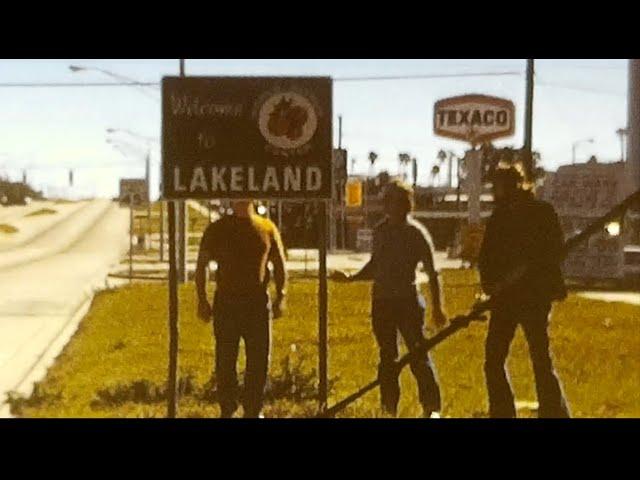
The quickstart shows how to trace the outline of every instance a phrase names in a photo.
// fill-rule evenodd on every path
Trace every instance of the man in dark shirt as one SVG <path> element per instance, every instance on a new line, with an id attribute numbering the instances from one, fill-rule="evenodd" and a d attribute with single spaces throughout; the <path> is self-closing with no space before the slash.
<path id="1" fill-rule="evenodd" d="M 244 338 L 246 355 L 243 407 L 245 417 L 260 417 L 269 364 L 271 327 L 270 323 L 272 312 L 267 288 L 269 279 L 268 262 L 272 262 L 277 293 L 273 306 L 273 316 L 277 318 L 280 314 L 285 292 L 286 275 L 284 263 L 284 249 L 277 227 L 269 220 L 255 214 L 252 201 L 232 201 L 233 215 L 224 216 L 207 227 L 201 240 L 195 277 L 198 296 L 198 316 L 208 322 L 213 315 L 216 344 L 216 375 L 222 418 L 231 417 L 237 408 L 237 379 L 236 366 L 240 339 Z M 206 288 L 206 268 L 210 261 L 217 262 L 215 299 L 212 307 L 207 299 Z"/>
<path id="2" fill-rule="evenodd" d="M 554 370 L 549 350 L 548 319 L 552 301 L 565 299 L 566 291 L 560 265 L 563 259 L 563 236 L 556 213 L 550 204 L 535 199 L 531 193 L 522 189 L 523 179 L 517 169 L 512 167 L 505 169 L 497 169 L 493 179 L 495 207 L 492 216 L 488 219 L 479 258 L 479 266 L 482 288 L 488 294 L 497 296 L 497 304 L 492 310 L 485 347 L 485 372 L 489 398 L 489 413 L 491 417 L 516 417 L 513 394 L 505 370 L 505 362 L 517 325 L 522 326 L 528 343 L 535 376 L 540 417 L 569 417 L 569 411 L 559 382 Z"/>
<path id="3" fill-rule="evenodd" d="M 414 206 L 411 188 L 399 183 L 393 183 L 386 187 L 384 198 L 386 218 L 374 231 L 372 256 L 370 260 L 357 274 L 350 276 L 342 272 L 335 272 L 334 279 L 345 281 L 373 280 L 372 311 L 373 329 L 380 351 L 379 375 L 382 407 L 390 415 L 396 416 L 400 392 L 395 361 L 398 357 L 397 335 L 399 331 L 410 351 L 418 347 L 423 340 L 423 329 L 426 307 L 425 300 L 416 288 L 416 267 L 421 262 L 429 277 L 433 307 L 432 318 L 439 328 L 447 322 L 441 306 L 441 295 L 437 272 L 434 267 L 432 242 L 428 231 L 419 223 L 408 216 Z M 416 358 L 410 365 L 418 384 L 419 396 L 425 417 L 437 417 L 441 408 L 441 402 L 439 388 L 430 357 Z"/>

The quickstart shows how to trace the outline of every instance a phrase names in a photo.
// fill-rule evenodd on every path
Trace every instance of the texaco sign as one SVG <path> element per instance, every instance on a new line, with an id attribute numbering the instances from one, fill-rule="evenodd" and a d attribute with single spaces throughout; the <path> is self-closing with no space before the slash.
<path id="1" fill-rule="evenodd" d="M 332 87 L 330 78 L 322 77 L 164 77 L 162 84 L 163 106 L 163 199 L 201 198 L 329 198 L 331 193 L 332 133 L 331 126 Z"/>
<path id="2" fill-rule="evenodd" d="M 515 108 L 513 103 L 509 100 L 483 95 L 474 94 L 442 99 L 434 104 L 434 131 L 435 135 L 466 141 L 474 144 L 478 144 L 499 138 L 513 136 L 515 129 Z"/>

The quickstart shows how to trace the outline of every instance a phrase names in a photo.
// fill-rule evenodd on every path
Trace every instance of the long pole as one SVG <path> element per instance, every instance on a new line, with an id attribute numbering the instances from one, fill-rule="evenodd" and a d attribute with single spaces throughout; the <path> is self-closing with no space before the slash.
<path id="1" fill-rule="evenodd" d="M 533 177 L 532 137 L 533 102 L 534 90 L 534 59 L 527 59 L 526 80 L 526 99 L 525 122 L 524 154 L 524 164 L 525 176 L 527 181 L 532 181 Z"/>
<path id="2" fill-rule="evenodd" d="M 422 357 L 432 348 L 462 328 L 466 327 L 472 320 L 484 320 L 483 313 L 489 310 L 499 303 L 501 297 L 509 286 L 520 280 L 527 270 L 527 264 L 525 263 L 506 276 L 507 280 L 498 287 L 498 291 L 487 300 L 476 303 L 468 314 L 455 317 L 450 321 L 450 325 L 445 328 L 432 337 L 423 341 L 418 348 L 406 354 L 396 362 L 396 374 L 399 375 L 403 368 L 410 363 L 413 359 Z M 565 241 L 563 250 L 565 256 L 574 248 L 595 233 L 601 232 L 605 224 L 621 215 L 636 202 L 640 201 L 640 189 L 615 206 L 604 215 L 589 225 L 579 233 Z M 323 418 L 332 417 L 368 392 L 380 385 L 380 380 L 376 379 L 331 407 L 319 413 L 315 418 Z"/>
<path id="3" fill-rule="evenodd" d="M 319 292 L 318 301 L 319 309 L 318 313 L 319 317 L 319 366 L 318 370 L 319 374 L 319 383 L 318 387 L 319 397 L 319 409 L 322 413 L 327 407 L 328 389 L 328 305 L 327 280 L 327 208 L 326 201 L 319 201 L 320 210 L 319 235 Z"/>

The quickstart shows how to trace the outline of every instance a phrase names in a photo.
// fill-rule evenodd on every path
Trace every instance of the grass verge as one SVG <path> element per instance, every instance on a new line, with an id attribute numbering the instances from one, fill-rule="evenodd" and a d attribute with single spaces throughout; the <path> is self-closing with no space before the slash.
<path id="1" fill-rule="evenodd" d="M 27 217 L 32 217 L 36 216 L 49 215 L 56 214 L 57 210 L 52 209 L 48 208 L 43 208 L 29 213 L 24 216 Z"/>
<path id="2" fill-rule="evenodd" d="M 20 230 L 19 229 L 9 224 L 0 224 L 0 233 L 7 234 L 11 234 L 16 233 Z"/>
<path id="3" fill-rule="evenodd" d="M 161 417 L 165 415 L 167 358 L 167 287 L 162 284 L 134 284 L 97 295 L 91 310 L 70 342 L 29 398 L 11 397 L 13 413 L 25 417 Z M 613 304 L 572 296 L 554 307 L 550 331 L 556 366 L 574 415 L 578 417 L 640 417 L 640 338 L 637 334 L 640 307 L 619 303 Z M 288 310 L 284 317 L 274 322 L 272 359 L 265 415 L 269 417 L 306 417 L 316 412 L 315 390 L 317 357 L 317 282 L 312 279 L 294 279 L 289 289 Z M 338 284 L 329 282 L 329 349 L 330 405 L 376 377 L 377 351 L 369 321 L 370 285 L 366 283 Z M 482 367 L 485 324 L 475 323 L 435 348 L 433 355 L 442 390 L 444 415 L 452 417 L 486 417 L 486 392 Z M 180 417 L 214 417 L 218 415 L 212 372 L 213 359 L 211 325 L 196 319 L 194 286 L 191 282 L 180 288 Z M 478 290 L 476 273 L 472 271 L 443 271 L 445 301 L 449 316 L 468 310 Z M 508 362 L 516 398 L 523 401 L 536 400 L 533 376 L 523 335 L 518 331 Z M 399 412 L 400 417 L 420 416 L 416 385 L 410 371 L 406 368 L 401 375 L 402 396 Z M 377 389 L 350 406 L 339 417 L 380 417 Z M 242 379 L 244 361 L 242 350 L 239 372 Z"/>

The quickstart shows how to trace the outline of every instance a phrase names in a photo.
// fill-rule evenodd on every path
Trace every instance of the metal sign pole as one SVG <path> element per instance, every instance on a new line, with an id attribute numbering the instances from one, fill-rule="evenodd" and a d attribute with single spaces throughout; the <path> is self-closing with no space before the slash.
<path id="1" fill-rule="evenodd" d="M 323 200 L 319 202 L 320 211 L 319 234 L 319 267 L 318 272 L 319 282 L 318 309 L 319 331 L 319 366 L 318 370 L 319 374 L 319 410 L 323 411 L 327 408 L 328 388 L 328 304 L 327 279 L 327 202 Z"/>
<path id="2" fill-rule="evenodd" d="M 526 82 L 526 97 L 525 124 L 524 153 L 525 154 L 524 163 L 525 176 L 527 181 L 532 181 L 533 177 L 532 139 L 533 104 L 534 88 L 534 59 L 527 59 Z"/>
<path id="3" fill-rule="evenodd" d="M 174 418 L 177 416 L 178 404 L 178 383 L 177 379 L 178 365 L 179 315 L 178 292 L 178 277 L 176 251 L 176 204 L 179 202 L 171 201 L 168 204 L 169 251 L 169 318 L 169 347 L 168 384 L 167 398 L 168 402 L 167 409 L 167 418 Z M 184 77 L 184 59 L 180 59 L 180 74 Z"/>
<path id="4" fill-rule="evenodd" d="M 472 145 L 471 150 L 467 152 L 468 178 L 467 188 L 469 219 L 469 224 L 480 224 L 480 198 L 482 191 L 482 151 L 476 149 L 475 145 Z"/>
<path id="5" fill-rule="evenodd" d="M 168 205 L 169 247 L 169 360 L 168 383 L 168 395 L 167 418 L 175 418 L 177 414 L 178 392 L 177 372 L 178 366 L 178 340 L 179 336 L 178 325 L 179 316 L 178 307 L 178 284 L 176 258 L 176 202 L 170 201 Z"/>
<path id="6" fill-rule="evenodd" d="M 178 268 L 178 281 L 183 284 L 187 279 L 187 254 L 188 210 L 186 200 L 180 200 L 178 203 L 178 254 L 179 267 Z M 185 60 L 180 58 L 180 76 L 185 78 Z"/>

